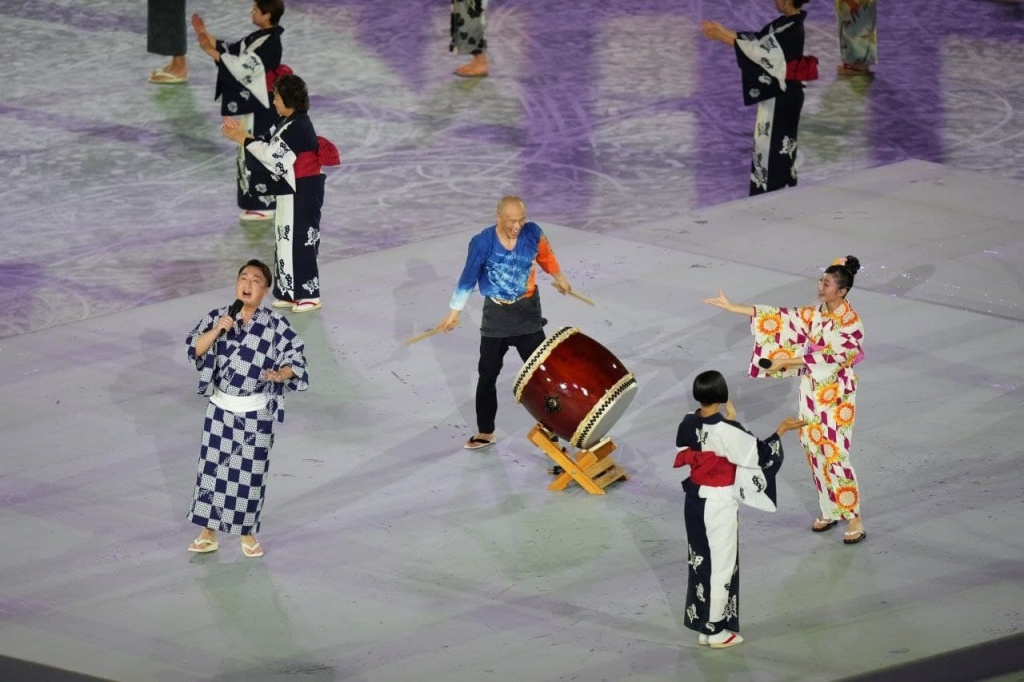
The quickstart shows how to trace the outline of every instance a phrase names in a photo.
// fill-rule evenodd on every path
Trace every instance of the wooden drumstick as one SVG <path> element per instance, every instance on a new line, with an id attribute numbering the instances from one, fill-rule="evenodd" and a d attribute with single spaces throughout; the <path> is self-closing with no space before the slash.
<path id="1" fill-rule="evenodd" d="M 573 290 L 569 290 L 567 293 L 572 296 L 592 306 L 595 305 L 593 300 L 581 294 L 580 294 Z"/>
<path id="2" fill-rule="evenodd" d="M 428 331 L 412 337 L 405 341 L 403 345 L 410 345 L 434 335 L 440 332 L 442 330 L 439 328 L 435 328 Z"/>

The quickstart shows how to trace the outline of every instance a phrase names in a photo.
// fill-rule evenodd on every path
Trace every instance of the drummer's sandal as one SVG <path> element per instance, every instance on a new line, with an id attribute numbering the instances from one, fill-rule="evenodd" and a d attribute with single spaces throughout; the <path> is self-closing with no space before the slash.
<path id="1" fill-rule="evenodd" d="M 464 446 L 465 449 L 473 450 L 487 447 L 494 444 L 497 440 L 489 440 L 476 437 L 472 437 Z"/>

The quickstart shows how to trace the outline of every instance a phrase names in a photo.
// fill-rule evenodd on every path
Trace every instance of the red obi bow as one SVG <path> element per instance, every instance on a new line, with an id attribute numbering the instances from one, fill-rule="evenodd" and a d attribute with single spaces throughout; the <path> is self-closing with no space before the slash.
<path id="1" fill-rule="evenodd" d="M 268 91 L 273 90 L 273 86 L 277 79 L 285 75 L 291 75 L 295 72 L 286 65 L 282 64 L 276 68 L 266 72 L 265 74 L 266 86 Z"/>
<path id="2" fill-rule="evenodd" d="M 296 157 L 294 168 L 296 178 L 306 177 L 321 174 L 321 166 L 335 166 L 340 165 L 340 155 L 336 146 L 326 138 L 318 136 L 318 147 L 317 151 L 300 152 Z"/>
<path id="3" fill-rule="evenodd" d="M 818 59 L 813 56 L 804 56 L 796 60 L 787 62 L 786 80 L 805 81 L 803 82 L 817 80 L 819 76 L 818 71 Z"/>

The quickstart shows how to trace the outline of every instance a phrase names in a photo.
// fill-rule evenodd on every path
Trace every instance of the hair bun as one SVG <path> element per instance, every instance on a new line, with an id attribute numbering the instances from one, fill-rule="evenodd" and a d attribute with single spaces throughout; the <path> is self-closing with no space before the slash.
<path id="1" fill-rule="evenodd" d="M 860 269 L 861 265 L 858 258 L 849 254 L 845 259 L 844 267 L 849 271 L 851 275 L 856 275 Z"/>

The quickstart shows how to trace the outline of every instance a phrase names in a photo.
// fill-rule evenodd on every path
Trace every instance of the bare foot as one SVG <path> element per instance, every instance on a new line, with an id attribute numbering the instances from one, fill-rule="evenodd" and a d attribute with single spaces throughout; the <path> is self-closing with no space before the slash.
<path id="1" fill-rule="evenodd" d="M 262 557 L 264 552 L 262 547 L 256 538 L 252 535 L 241 536 L 241 548 L 244 555 L 249 558 L 255 558 Z"/>
<path id="2" fill-rule="evenodd" d="M 480 449 L 494 444 L 496 440 L 494 433 L 479 433 L 472 437 L 464 445 L 464 449 Z"/>
<path id="3" fill-rule="evenodd" d="M 868 75 L 872 75 L 872 73 L 868 67 L 863 65 L 857 65 L 842 63 L 837 68 L 837 74 L 845 76 Z"/>
<path id="4" fill-rule="evenodd" d="M 862 519 L 858 517 L 848 521 L 847 529 L 844 534 L 844 544 L 855 544 L 866 538 L 866 532 L 864 529 Z"/>
<path id="5" fill-rule="evenodd" d="M 188 547 L 189 552 L 202 553 L 211 552 L 216 550 L 218 546 L 216 538 L 216 532 L 208 528 L 204 528 Z"/>
<path id="6" fill-rule="evenodd" d="M 161 69 L 155 70 L 150 73 L 149 78 L 150 82 L 159 83 L 178 83 L 187 82 L 188 78 L 188 67 L 186 57 L 183 55 L 172 57 L 171 62 L 166 66 Z"/>
<path id="7" fill-rule="evenodd" d="M 488 74 L 488 62 L 485 54 L 473 55 L 470 62 L 457 68 L 454 73 L 461 77 L 486 77 Z"/>

